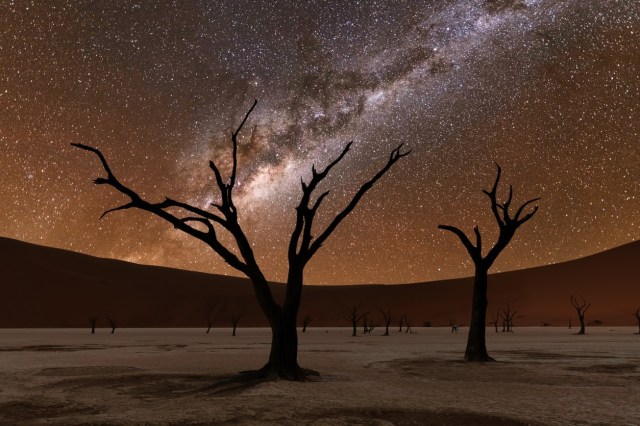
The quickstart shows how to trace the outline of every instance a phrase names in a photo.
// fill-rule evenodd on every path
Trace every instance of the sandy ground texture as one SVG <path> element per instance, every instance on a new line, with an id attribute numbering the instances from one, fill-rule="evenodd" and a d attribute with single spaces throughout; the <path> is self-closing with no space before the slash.
<path id="1" fill-rule="evenodd" d="M 394 333 L 386 338 L 378 328 L 370 335 L 351 337 L 348 328 L 312 329 L 300 334 L 300 361 L 303 366 L 320 371 L 320 378 L 299 384 L 285 381 L 235 382 L 236 372 L 260 367 L 268 355 L 269 331 L 264 329 L 240 329 L 236 338 L 226 329 L 215 329 L 208 335 L 201 329 L 118 329 L 114 335 L 100 328 L 94 336 L 84 329 L 0 330 L 0 424 L 165 424 L 436 425 L 516 425 L 529 424 L 562 425 L 599 424 L 640 425 L 640 337 L 634 328 L 589 328 L 587 336 L 575 336 L 566 328 L 517 328 L 514 334 L 487 332 L 489 352 L 500 362 L 485 364 L 468 364 L 461 361 L 466 339 L 466 328 L 455 335 L 446 328 L 416 328 L 414 334 Z"/>

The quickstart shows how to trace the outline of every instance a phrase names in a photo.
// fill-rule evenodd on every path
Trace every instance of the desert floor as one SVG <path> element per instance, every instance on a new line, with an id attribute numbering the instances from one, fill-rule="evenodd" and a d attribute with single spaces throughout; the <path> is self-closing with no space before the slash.
<path id="1" fill-rule="evenodd" d="M 201 329 L 118 329 L 112 336 L 106 328 L 91 336 L 88 329 L 0 330 L 0 424 L 226 424 L 369 424 L 469 424 L 492 425 L 531 424 L 640 424 L 640 337 L 634 328 L 588 328 L 586 336 L 575 336 L 566 328 L 533 328 L 516 328 L 514 334 L 487 332 L 489 352 L 500 362 L 485 364 L 461 363 L 466 339 L 466 328 L 453 335 L 448 328 L 416 328 L 413 334 L 396 333 L 385 338 L 378 327 L 371 335 L 351 337 L 348 328 L 312 329 L 300 334 L 300 364 L 321 372 L 320 378 L 301 383 L 281 381 L 239 383 L 232 381 L 238 371 L 260 368 L 268 355 L 270 333 L 264 329 L 238 329 L 238 337 L 231 337 L 229 329 L 215 329 L 208 335 Z"/>

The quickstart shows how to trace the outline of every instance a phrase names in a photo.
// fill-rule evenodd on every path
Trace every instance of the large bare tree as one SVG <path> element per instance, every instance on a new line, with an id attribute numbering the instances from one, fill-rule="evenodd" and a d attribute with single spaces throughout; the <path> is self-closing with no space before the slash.
<path id="1" fill-rule="evenodd" d="M 500 253 L 504 250 L 512 239 L 518 228 L 532 218 L 538 210 L 538 205 L 525 214 L 525 209 L 540 198 L 530 199 L 522 204 L 513 215 L 510 211 L 511 204 L 513 197 L 513 187 L 509 185 L 509 193 L 505 202 L 499 202 L 497 198 L 497 192 L 501 176 L 501 167 L 497 164 L 497 175 L 491 190 L 483 190 L 490 200 L 491 204 L 491 210 L 499 228 L 499 235 L 497 240 L 484 257 L 481 233 L 477 225 L 474 229 L 476 244 L 472 243 L 470 239 L 463 231 L 456 227 L 447 225 L 439 225 L 437 228 L 451 232 L 458 237 L 468 252 L 475 266 L 475 272 L 472 303 L 472 313 L 464 360 L 471 362 L 485 362 L 494 360 L 488 354 L 486 348 L 485 334 L 487 307 L 488 303 L 487 296 L 488 272 Z"/>
<path id="2" fill-rule="evenodd" d="M 302 293 L 304 268 L 338 226 L 356 206 L 368 190 L 401 158 L 408 155 L 410 151 L 402 151 L 402 143 L 391 152 L 387 161 L 371 179 L 362 184 L 345 207 L 315 237 L 312 227 L 318 209 L 329 192 L 323 192 L 312 201 L 312 197 L 319 184 L 325 179 L 333 167 L 343 159 L 350 149 L 351 142 L 347 144 L 341 153 L 321 171 L 312 166 L 312 177 L 308 183 L 301 180 L 302 194 L 296 210 L 296 221 L 290 240 L 288 250 L 289 269 L 286 284 L 286 295 L 283 303 L 278 303 L 274 298 L 267 280 L 257 262 L 252 247 L 239 222 L 237 209 L 233 199 L 237 170 L 238 136 L 257 103 L 257 99 L 247 112 L 237 129 L 231 133 L 232 154 L 229 180 L 225 181 L 218 167 L 213 161 L 208 162 L 220 193 L 220 203 L 213 205 L 215 211 L 199 208 L 189 204 L 168 198 L 160 202 L 150 202 L 116 178 L 102 152 L 97 148 L 77 143 L 71 144 L 97 155 L 107 175 L 94 180 L 95 185 L 109 185 L 129 198 L 130 202 L 106 211 L 103 215 L 116 211 L 135 208 L 147 211 L 167 221 L 177 229 L 205 243 L 227 263 L 250 279 L 259 305 L 267 318 L 272 332 L 272 343 L 268 362 L 255 374 L 297 380 L 303 379 L 308 375 L 317 373 L 300 367 L 297 360 L 298 348 L 296 324 Z M 219 236 L 220 231 L 226 232 L 231 236 L 237 250 L 224 244 Z"/>

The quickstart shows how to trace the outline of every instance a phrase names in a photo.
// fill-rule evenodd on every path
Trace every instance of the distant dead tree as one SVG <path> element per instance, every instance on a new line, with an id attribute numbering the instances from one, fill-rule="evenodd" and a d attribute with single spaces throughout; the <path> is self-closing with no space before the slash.
<path id="1" fill-rule="evenodd" d="M 363 334 L 367 334 L 369 332 L 368 325 L 368 318 L 367 314 L 364 314 L 362 318 L 363 328 Z"/>
<path id="2" fill-rule="evenodd" d="M 91 326 L 91 334 L 95 334 L 95 329 L 97 320 L 99 317 L 95 316 L 97 317 L 90 317 L 89 319 Z"/>
<path id="3" fill-rule="evenodd" d="M 404 314 L 400 316 L 399 321 L 399 332 L 401 333 L 403 331 L 404 319 Z"/>
<path id="4" fill-rule="evenodd" d="M 585 335 L 585 319 L 584 321 L 586 311 L 588 310 L 592 303 L 585 301 L 584 297 L 580 296 L 581 300 L 579 301 L 572 295 L 570 298 L 571 303 L 576 310 L 579 319 L 580 325 L 580 329 L 577 335 Z"/>
<path id="5" fill-rule="evenodd" d="M 232 336 L 235 337 L 236 335 L 236 330 L 239 322 L 242 317 L 243 316 L 239 314 L 237 315 L 232 315 L 231 319 L 232 325 Z"/>
<path id="6" fill-rule="evenodd" d="M 306 332 L 306 329 L 313 319 L 309 314 L 305 315 L 301 322 L 302 328 L 302 332 Z"/>
<path id="7" fill-rule="evenodd" d="M 360 320 L 366 316 L 369 312 L 361 313 L 359 311 L 362 305 L 353 305 L 352 307 L 345 317 L 345 319 L 351 323 L 352 329 L 352 337 L 357 335 L 357 326 Z"/>
<path id="8" fill-rule="evenodd" d="M 509 195 L 505 202 L 497 202 L 497 191 L 501 175 L 501 167 L 497 165 L 497 174 L 492 190 L 482 190 L 489 197 L 491 204 L 491 210 L 499 228 L 499 235 L 497 241 L 488 251 L 485 257 L 482 253 L 483 249 L 481 234 L 478 226 L 474 226 L 475 240 L 475 246 L 463 231 L 456 227 L 447 225 L 438 225 L 439 229 L 451 232 L 458 237 L 468 252 L 475 266 L 475 272 L 471 320 L 464 360 L 471 362 L 485 362 L 494 360 L 488 354 L 486 348 L 485 334 L 487 306 L 488 305 L 487 294 L 488 272 L 500 253 L 505 249 L 515 234 L 518 228 L 532 218 L 538 210 L 537 205 L 528 213 L 523 215 L 525 209 L 540 198 L 530 199 L 521 205 L 512 216 L 509 210 L 513 195 L 512 185 L 509 186 Z"/>
<path id="9" fill-rule="evenodd" d="M 412 320 L 408 317 L 406 313 L 404 313 L 405 332 L 405 334 L 411 334 L 412 332 Z"/>
<path id="10" fill-rule="evenodd" d="M 111 328 L 111 334 L 114 334 L 117 326 L 117 322 L 115 319 L 108 317 L 107 316 L 107 320 L 109 324 L 109 325 Z"/>
<path id="11" fill-rule="evenodd" d="M 492 321 L 489 323 L 494 325 L 495 332 L 498 333 L 498 322 L 500 318 L 499 311 L 497 314 L 492 311 L 491 314 Z"/>
<path id="12" fill-rule="evenodd" d="M 455 320 L 455 318 L 450 318 L 449 321 L 449 325 L 451 328 L 451 333 L 457 333 L 459 328 Z"/>
<path id="13" fill-rule="evenodd" d="M 638 323 L 638 333 L 635 333 L 640 335 L 640 308 L 639 308 L 635 311 L 634 315 Z"/>
<path id="14" fill-rule="evenodd" d="M 383 316 L 384 320 L 385 327 L 385 331 L 384 336 L 389 336 L 389 327 L 391 323 L 392 318 L 391 317 L 391 312 L 390 308 L 387 308 L 387 311 L 384 311 L 384 310 L 380 308 L 379 310 Z"/>
<path id="15" fill-rule="evenodd" d="M 209 316 L 208 321 L 208 326 L 206 332 L 206 334 L 209 334 L 213 324 L 213 321 Z"/>
<path id="16" fill-rule="evenodd" d="M 571 329 L 572 329 L 572 321 L 573 320 L 569 319 L 569 324 L 568 328 Z"/>
<path id="17" fill-rule="evenodd" d="M 322 193 L 311 202 L 314 192 L 333 167 L 341 161 L 352 147 L 349 141 L 341 153 L 323 169 L 319 171 L 312 165 L 312 175 L 308 183 L 301 181 L 302 195 L 296 210 L 296 218 L 288 249 L 288 271 L 284 303 L 278 303 L 273 296 L 267 280 L 259 266 L 250 243 L 238 220 L 238 211 L 233 200 L 233 191 L 236 184 L 238 136 L 257 103 L 257 99 L 245 115 L 237 129 L 231 133 L 232 154 L 230 164 L 230 177 L 228 181 L 223 180 L 222 173 L 213 161 L 208 162 L 220 193 L 219 202 L 211 205 L 217 210 L 205 209 L 168 198 L 160 202 L 150 202 L 116 178 L 100 149 L 74 142 L 73 146 L 97 155 L 107 175 L 94 180 L 94 184 L 110 186 L 129 198 L 129 202 L 106 211 L 102 217 L 111 212 L 135 208 L 149 212 L 170 223 L 175 228 L 205 243 L 228 264 L 250 279 L 259 305 L 267 319 L 272 333 L 271 348 L 268 361 L 261 370 L 251 373 L 257 377 L 279 377 L 292 380 L 302 380 L 310 374 L 317 375 L 314 371 L 303 369 L 298 364 L 297 317 L 301 300 L 304 268 L 339 225 L 353 210 L 365 194 L 398 160 L 408 155 L 410 151 L 401 152 L 403 143 L 392 150 L 386 162 L 372 178 L 362 184 L 345 207 L 335 215 L 325 228 L 314 236 L 312 226 L 318 210 L 328 191 Z M 219 237 L 223 231 L 235 244 L 229 245 L 226 238 Z"/>
<path id="18" fill-rule="evenodd" d="M 368 334 L 371 334 L 377 325 L 377 324 L 374 323 L 372 319 L 370 320 L 369 321 L 367 331 Z"/>
<path id="19" fill-rule="evenodd" d="M 502 332 L 513 332 L 512 328 L 513 324 L 513 319 L 518 311 L 512 311 L 509 304 L 506 308 L 498 312 L 498 314 L 502 319 L 503 323 L 503 327 Z"/>

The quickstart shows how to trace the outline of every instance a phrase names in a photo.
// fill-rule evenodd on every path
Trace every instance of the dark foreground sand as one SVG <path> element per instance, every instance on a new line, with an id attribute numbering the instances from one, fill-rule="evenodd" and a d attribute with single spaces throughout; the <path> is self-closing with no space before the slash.
<path id="1" fill-rule="evenodd" d="M 280 381 L 241 384 L 228 380 L 238 371 L 260 367 L 268 354 L 269 332 L 264 329 L 240 329 L 238 337 L 231 337 L 228 329 L 217 329 L 207 336 L 202 329 L 118 329 L 113 336 L 104 328 L 91 336 L 86 329 L 0 330 L 0 424 L 270 424 L 337 425 L 356 424 L 441 425 L 597 424 L 640 425 L 640 335 L 634 335 L 635 328 L 590 328 L 587 336 L 574 336 L 565 328 L 521 328 L 513 334 L 487 333 L 490 352 L 501 362 L 482 365 L 461 363 L 467 330 L 454 335 L 444 328 L 420 328 L 412 335 L 397 333 L 385 338 L 377 328 L 374 334 L 352 338 L 348 329 L 311 329 L 300 336 L 301 365 L 321 371 L 320 379 L 302 384 Z"/>

